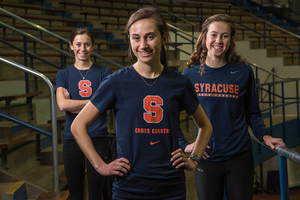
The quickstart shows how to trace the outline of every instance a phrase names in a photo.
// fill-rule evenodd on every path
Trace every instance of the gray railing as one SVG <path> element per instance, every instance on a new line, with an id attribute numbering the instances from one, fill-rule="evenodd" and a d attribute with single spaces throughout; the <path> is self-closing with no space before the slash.
<path id="1" fill-rule="evenodd" d="M 53 190 L 55 191 L 59 191 L 59 183 L 58 162 L 58 147 L 57 126 L 55 104 L 56 104 L 55 99 L 54 92 L 54 88 L 50 81 L 47 77 L 35 70 L 34 70 L 10 60 L 4 58 L 0 56 L 0 61 L 8 65 L 24 72 L 40 78 L 46 83 L 50 92 L 50 100 L 51 118 L 52 124 L 51 122 L 52 130 L 52 138 L 53 158 Z"/>
<path id="2" fill-rule="evenodd" d="M 252 130 L 249 130 L 249 133 L 252 139 L 253 140 L 263 146 L 277 153 L 278 155 L 279 168 L 280 188 L 281 200 L 289 200 L 289 191 L 288 178 L 287 163 L 287 159 L 289 159 L 300 164 L 300 153 L 292 150 L 288 148 L 280 146 L 275 146 L 275 149 L 273 150 L 270 148 L 264 143 L 259 141 L 253 134 Z"/>

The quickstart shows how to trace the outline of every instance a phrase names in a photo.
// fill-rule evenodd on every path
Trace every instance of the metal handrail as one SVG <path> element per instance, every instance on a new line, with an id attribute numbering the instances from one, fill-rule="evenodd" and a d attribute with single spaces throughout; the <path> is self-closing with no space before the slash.
<path id="1" fill-rule="evenodd" d="M 251 137 L 251 139 L 255 141 L 261 145 L 277 153 L 278 154 L 279 170 L 280 184 L 280 188 L 281 200 L 289 200 L 289 188 L 288 184 L 287 167 L 287 159 L 289 159 L 300 164 L 300 153 L 295 151 L 288 148 L 277 145 L 276 145 L 274 150 L 272 149 L 263 142 L 259 141 L 254 135 L 251 129 L 248 130 L 248 131 Z"/>
<path id="2" fill-rule="evenodd" d="M 250 128 L 248 131 L 248 132 L 251 137 L 251 139 L 262 145 L 275 152 L 291 160 L 300 164 L 300 153 L 288 148 L 276 145 L 274 150 L 272 149 L 267 145 L 263 142 L 261 142 L 258 138 L 257 139 Z"/>
<path id="3" fill-rule="evenodd" d="M 58 146 L 57 141 L 58 143 L 57 131 L 56 110 L 55 103 L 56 105 L 54 93 L 54 88 L 52 84 L 48 78 L 46 76 L 39 72 L 35 70 L 29 68 L 25 66 L 8 59 L 6 59 L 0 56 L 0 61 L 8 65 L 24 72 L 40 78 L 46 83 L 49 89 L 50 93 L 50 100 L 51 118 L 52 124 L 51 122 L 52 132 L 52 138 L 53 158 L 53 187 L 54 191 L 59 191 L 59 182 L 58 163 Z"/>
<path id="4" fill-rule="evenodd" d="M 31 22 L 16 15 L 8 11 L 3 9 L 4 8 L 0 8 L 0 12 L 2 12 L 12 17 L 22 21 L 30 25 L 43 32 L 45 32 L 59 39 L 64 42 L 69 43 L 69 40 L 66 39 L 50 31 L 49 31 L 41 26 Z M 100 55 L 94 52 L 92 52 L 92 55 L 105 61 L 111 64 L 120 68 L 124 68 L 125 67 L 108 59 L 107 58 Z M 54 50 L 61 52 L 61 53 L 64 52 L 63 54 L 68 56 L 74 58 L 74 56 L 66 52 L 57 48 L 53 46 L 53 47 L 57 49 Z M 50 45 L 49 44 L 42 41 L 43 43 L 47 44 L 46 46 Z M 33 36 L 32 37 L 33 37 L 38 40 L 40 39 L 38 39 Z M 28 34 L 29 35 L 31 36 L 32 35 Z M 51 47 L 50 47 L 50 48 L 54 49 Z M 17 30 L 19 29 L 14 29 Z M 22 32 L 21 30 L 20 32 Z M 32 39 L 34 38 L 30 38 Z M 50 46 L 52 46 L 51 44 Z"/>
<path id="5" fill-rule="evenodd" d="M 74 58 L 74 55 L 72 55 L 69 53 L 54 46 L 39 39 L 34 36 L 30 35 L 32 34 L 26 33 L 9 25 L 4 23 L 5 22 L 0 21 L 0 25 L 10 29 L 22 35 L 35 41 L 36 42 L 41 43 L 41 44 L 46 46 L 54 50 L 59 52 L 60 53 L 72 58 Z M 3 8 L 0 8 L 0 12 L 1 10 Z"/>
<path id="6" fill-rule="evenodd" d="M 192 38 L 197 40 L 198 38 L 199 37 L 194 37 L 196 36 L 190 34 L 185 31 L 183 31 L 183 30 L 176 27 L 169 23 L 166 24 L 171 28 L 184 34 Z"/>
<path id="7" fill-rule="evenodd" d="M 281 76 L 269 71 L 264 69 L 264 68 L 258 66 L 257 64 L 246 61 L 246 65 L 247 63 L 248 65 L 256 68 L 269 74 L 274 76 L 275 77 L 279 78 L 280 79 L 292 79 L 289 77 L 285 77 Z"/>

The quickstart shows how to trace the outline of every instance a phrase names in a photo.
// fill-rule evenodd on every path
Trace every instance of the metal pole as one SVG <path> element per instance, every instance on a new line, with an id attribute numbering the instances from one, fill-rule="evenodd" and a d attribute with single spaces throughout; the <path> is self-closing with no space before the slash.
<path id="1" fill-rule="evenodd" d="M 284 157 L 279 154 L 278 153 L 279 165 L 279 170 L 280 182 L 280 186 L 281 200 L 289 200 L 289 190 L 288 181 L 287 164 L 287 158 Z"/>
<path id="2" fill-rule="evenodd" d="M 8 65 L 23 71 L 37 77 L 40 77 L 48 86 L 50 93 L 50 105 L 51 111 L 52 131 L 52 140 L 53 160 L 53 190 L 55 191 L 59 191 L 59 182 L 58 163 L 58 152 L 57 127 L 56 110 L 55 103 L 54 90 L 53 86 L 51 82 L 46 76 L 39 72 L 35 70 L 28 68 L 25 66 L 8 59 L 6 59 L 0 56 L 0 61 Z"/>

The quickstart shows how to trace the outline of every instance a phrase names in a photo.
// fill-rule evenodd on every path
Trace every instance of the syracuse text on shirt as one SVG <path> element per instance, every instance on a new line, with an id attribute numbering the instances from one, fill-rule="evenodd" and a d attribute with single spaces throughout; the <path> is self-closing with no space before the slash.
<path id="1" fill-rule="evenodd" d="M 234 98 L 238 98 L 239 96 L 239 85 L 229 84 L 220 84 L 202 83 L 196 83 L 194 84 L 195 90 L 198 96 L 204 96 L 217 97 Z"/>

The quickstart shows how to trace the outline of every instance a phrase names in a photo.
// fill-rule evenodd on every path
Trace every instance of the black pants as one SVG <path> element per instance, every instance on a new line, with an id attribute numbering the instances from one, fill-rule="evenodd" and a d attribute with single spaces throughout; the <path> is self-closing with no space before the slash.
<path id="1" fill-rule="evenodd" d="M 254 163 L 253 159 L 252 148 L 236 158 L 227 161 L 219 162 L 200 162 L 199 167 L 204 171 L 202 172 L 197 171 L 199 170 L 195 170 L 195 180 L 197 195 L 199 200 L 223 200 L 224 192 L 225 187 L 226 191 L 227 200 L 252 200 L 253 192 L 254 168 Z"/>
<path id="2" fill-rule="evenodd" d="M 105 177 L 101 176 L 93 167 L 87 159 L 87 164 L 85 164 L 86 160 L 85 156 L 78 145 L 76 140 L 64 140 L 63 149 L 63 157 L 66 176 L 68 184 L 68 187 L 70 195 L 70 200 L 83 200 L 84 196 L 84 180 L 85 166 L 87 166 L 88 189 L 89 195 L 89 200 L 97 200 L 102 199 L 103 192 L 103 188 Z M 98 138 L 92 138 L 93 144 L 96 150 L 103 160 L 107 163 L 109 160 L 109 156 L 110 152 L 108 144 L 108 138 L 100 137 Z"/>

